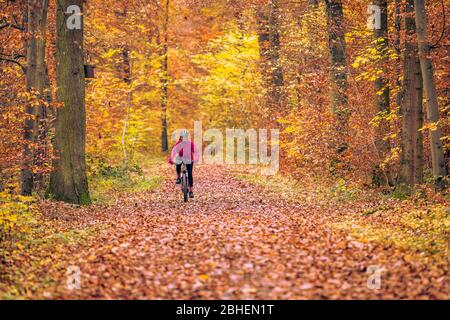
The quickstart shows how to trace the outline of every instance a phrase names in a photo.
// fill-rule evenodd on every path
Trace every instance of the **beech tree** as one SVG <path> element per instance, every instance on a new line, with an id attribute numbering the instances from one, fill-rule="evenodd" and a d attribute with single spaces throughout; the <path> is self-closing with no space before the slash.
<path id="1" fill-rule="evenodd" d="M 402 151 L 398 179 L 397 183 L 411 186 L 422 181 L 423 177 L 423 136 L 420 130 L 423 125 L 423 108 L 422 101 L 423 97 L 422 78 L 420 67 L 417 42 L 415 38 L 416 27 L 414 17 L 414 0 L 408 0 L 406 4 L 406 11 L 405 24 L 406 36 L 404 54 L 404 75 L 402 101 L 401 107 L 402 123 L 401 148 Z"/>
<path id="2" fill-rule="evenodd" d="M 267 114 L 272 116 L 272 118 L 282 115 L 284 106 L 283 88 L 284 84 L 284 79 L 282 67 L 280 61 L 280 44 L 279 7 L 278 0 L 269 0 L 267 3 L 259 7 L 257 11 L 258 35 L 258 39 L 260 51 L 261 63 L 261 70 L 267 86 L 266 101 L 268 110 Z"/>
<path id="3" fill-rule="evenodd" d="M 380 8 L 380 24 L 379 28 L 375 27 L 374 32 L 375 45 L 377 50 L 382 58 L 380 60 L 380 66 L 381 72 L 374 82 L 375 93 L 375 101 L 376 109 L 382 119 L 376 128 L 375 145 L 379 154 L 381 159 L 385 159 L 391 152 L 390 140 L 386 138 L 386 133 L 390 131 L 389 124 L 385 119 L 390 112 L 390 92 L 389 79 L 387 78 L 388 70 L 389 41 L 388 38 L 388 0 L 375 0 L 373 4 Z M 380 168 L 376 168 L 377 179 L 386 183 L 390 184 L 390 170 L 388 169 L 383 170 L 384 174 L 382 174 Z"/>
<path id="4" fill-rule="evenodd" d="M 425 90 L 427 105 L 427 116 L 428 124 L 430 127 L 430 144 L 432 160 L 432 169 L 436 187 L 438 189 L 444 189 L 445 185 L 444 178 L 447 174 L 444 152 L 441 138 L 442 138 L 441 130 L 439 120 L 439 107 L 437 97 L 433 65 L 429 56 L 430 54 L 430 46 L 427 37 L 427 21 L 425 4 L 425 0 L 414 0 L 415 10 L 415 20 L 417 28 L 417 35 L 419 46 L 420 63 L 423 80 L 423 85 Z"/>
<path id="5" fill-rule="evenodd" d="M 86 125 L 84 61 L 83 48 L 83 18 L 81 14 L 83 10 L 83 0 L 60 0 L 57 9 L 57 19 L 56 23 L 57 33 L 56 55 L 57 63 L 57 102 L 63 104 L 57 108 L 54 146 L 56 154 L 56 158 L 53 163 L 53 171 L 51 175 L 49 190 L 50 195 L 56 199 L 78 204 L 89 204 L 90 200 L 86 172 L 85 149 Z M 80 8 L 81 12 L 67 10 L 70 6 L 74 8 Z M 75 19 L 70 21 L 67 19 Z"/>
<path id="6" fill-rule="evenodd" d="M 26 71 L 26 84 L 27 90 L 36 98 L 28 102 L 26 109 L 28 116 L 25 121 L 24 130 L 24 139 L 25 141 L 23 153 L 23 165 L 21 175 L 21 193 L 24 195 L 31 195 L 33 189 L 34 179 L 34 174 L 32 170 L 35 156 L 35 149 L 33 146 L 37 141 L 45 113 L 46 107 L 42 105 L 47 98 L 50 90 L 47 75 L 47 70 L 45 57 L 46 41 L 46 31 L 48 4 L 48 0 L 27 0 L 27 13 L 28 19 L 27 26 L 27 30 L 29 37 L 26 43 L 26 56 L 27 60 Z M 41 100 L 38 106 L 34 102 L 36 99 Z"/>
<path id="7" fill-rule="evenodd" d="M 168 150 L 168 141 L 167 114 L 167 110 L 169 99 L 169 92 L 168 57 L 168 36 L 169 18 L 170 0 L 165 0 L 164 8 L 163 21 L 163 31 L 161 49 L 162 64 L 161 69 L 161 129 L 161 137 L 162 151 L 164 152 Z"/>
<path id="8" fill-rule="evenodd" d="M 325 0 L 327 19 L 327 28 L 328 36 L 330 69 L 329 73 L 330 89 L 329 93 L 330 105 L 332 112 L 336 118 L 337 123 L 336 132 L 340 144 L 337 147 L 337 153 L 343 153 L 348 148 L 347 143 L 345 140 L 348 133 L 348 123 L 349 115 L 347 90 L 348 86 L 346 67 L 346 53 L 345 30 L 345 24 L 343 8 L 341 0 Z"/>

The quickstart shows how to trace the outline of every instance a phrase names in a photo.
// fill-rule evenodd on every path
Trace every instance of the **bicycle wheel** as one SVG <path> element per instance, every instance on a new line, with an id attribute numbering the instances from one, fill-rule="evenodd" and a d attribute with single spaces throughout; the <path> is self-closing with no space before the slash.
<path id="1" fill-rule="evenodd" d="M 182 181 L 182 189 L 184 200 L 184 202 L 188 202 L 189 197 L 188 196 L 188 179 L 186 174 L 183 174 Z"/>

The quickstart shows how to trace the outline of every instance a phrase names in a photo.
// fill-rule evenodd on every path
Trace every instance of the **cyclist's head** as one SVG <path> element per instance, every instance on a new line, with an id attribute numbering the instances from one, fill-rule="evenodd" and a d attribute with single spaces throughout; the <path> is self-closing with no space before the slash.
<path id="1" fill-rule="evenodd" d="M 180 139 L 185 140 L 187 140 L 189 136 L 189 132 L 186 130 L 182 130 L 180 133 Z"/>

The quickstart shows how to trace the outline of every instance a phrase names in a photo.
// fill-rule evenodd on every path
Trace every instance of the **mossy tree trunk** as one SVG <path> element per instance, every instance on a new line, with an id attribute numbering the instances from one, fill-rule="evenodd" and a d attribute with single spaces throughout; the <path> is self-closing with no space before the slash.
<path id="1" fill-rule="evenodd" d="M 60 0 L 57 9 L 57 50 L 56 54 L 57 62 L 57 101 L 62 104 L 57 109 L 55 128 L 55 146 L 56 158 L 53 163 L 53 171 L 50 181 L 50 193 L 55 199 L 76 204 L 89 204 L 90 200 L 86 173 L 85 150 L 86 125 L 85 92 L 84 62 L 83 53 L 83 19 L 81 15 L 81 28 L 69 29 L 67 23 L 68 17 L 73 17 L 74 13 L 70 14 L 66 13 L 69 6 L 77 5 L 83 13 L 83 0 Z"/>

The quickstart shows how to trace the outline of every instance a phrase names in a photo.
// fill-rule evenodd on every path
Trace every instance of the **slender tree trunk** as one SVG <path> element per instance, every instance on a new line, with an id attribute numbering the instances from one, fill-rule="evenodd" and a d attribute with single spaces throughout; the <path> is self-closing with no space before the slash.
<path id="1" fill-rule="evenodd" d="M 347 149 L 348 121 L 350 113 L 348 106 L 348 101 L 347 90 L 348 86 L 346 68 L 346 54 L 345 31 L 345 23 L 342 3 L 341 0 L 325 0 L 326 5 L 328 37 L 329 37 L 329 50 L 330 70 L 329 74 L 330 82 L 330 107 L 337 120 L 336 134 L 339 141 L 337 148 L 338 155 L 344 153 Z"/>
<path id="2" fill-rule="evenodd" d="M 401 69 L 401 40 L 402 18 L 402 14 L 403 10 L 402 9 L 401 0 L 395 0 L 395 6 L 394 19 L 396 34 L 394 44 L 395 51 L 397 56 L 397 79 L 396 83 L 398 91 L 396 97 L 396 101 L 397 107 L 400 107 L 402 103 L 402 98 L 403 94 L 402 90 Z"/>
<path id="3" fill-rule="evenodd" d="M 441 136 L 442 138 L 441 129 L 439 123 L 439 107 L 437 97 L 436 86 L 434 78 L 434 72 L 432 62 L 429 56 L 430 54 L 430 48 L 427 37 L 427 20 L 426 15 L 425 0 L 414 0 L 415 8 L 415 18 L 417 29 L 417 35 L 419 46 L 419 50 L 420 62 L 427 103 L 427 119 L 429 124 L 437 125 L 435 128 L 430 129 L 430 142 L 432 161 L 432 169 L 436 187 L 437 189 L 441 190 L 445 188 L 444 178 L 447 174 L 444 151 Z"/>
<path id="4" fill-rule="evenodd" d="M 124 82 L 128 85 L 127 102 L 126 113 L 123 127 L 122 132 L 122 139 L 121 139 L 123 158 L 123 166 L 124 168 L 128 167 L 128 163 L 129 159 L 126 147 L 126 137 L 128 126 L 130 114 L 132 100 L 131 75 L 131 64 L 129 52 L 128 47 L 124 47 L 122 51 L 123 62 L 122 63 L 122 73 Z"/>
<path id="5" fill-rule="evenodd" d="M 37 149 L 34 156 L 34 163 L 38 168 L 42 168 L 46 162 L 50 161 L 50 157 L 48 153 L 48 148 L 50 143 L 49 138 L 50 123 L 49 120 L 48 112 L 51 107 L 52 100 L 50 82 L 47 64 L 45 61 L 45 56 L 41 59 L 44 63 L 42 73 L 44 88 L 41 97 L 43 103 L 38 106 L 37 116 L 36 121 L 37 125 L 35 128 L 35 141 L 37 141 Z M 45 187 L 44 175 L 43 172 L 37 172 L 34 177 L 34 185 L 37 192 L 44 191 Z"/>
<path id="6" fill-rule="evenodd" d="M 390 130 L 389 122 L 386 120 L 386 116 L 390 113 L 390 94 L 389 79 L 385 78 L 388 72 L 389 55 L 388 40 L 388 5 L 387 0 L 375 0 L 374 4 L 381 8 L 381 25 L 379 29 L 374 28 L 374 35 L 376 42 L 377 51 L 382 57 L 380 63 L 380 67 L 382 71 L 381 75 L 376 79 L 374 85 L 376 94 L 375 97 L 375 103 L 378 114 L 381 115 L 381 120 L 376 129 L 375 137 L 375 145 L 379 154 L 381 159 L 384 160 L 390 155 L 391 150 L 390 141 L 386 137 Z M 388 167 L 381 171 L 378 166 L 375 170 L 377 176 L 377 180 L 386 184 L 391 184 L 390 177 L 390 171 Z M 388 181 L 384 181 L 386 176 Z"/>
<path id="7" fill-rule="evenodd" d="M 46 77 L 45 44 L 48 4 L 48 0 L 27 0 L 28 20 L 27 29 L 30 37 L 27 41 L 26 46 L 27 57 L 26 80 L 26 86 L 28 91 L 35 95 L 37 99 L 45 99 L 45 93 L 47 82 Z M 23 152 L 23 165 L 21 173 L 21 194 L 26 195 L 31 195 L 34 182 L 32 168 L 34 157 L 35 145 L 38 136 L 40 119 L 44 116 L 45 106 L 36 107 L 33 103 L 29 101 L 26 107 L 27 118 L 24 127 L 24 140 L 26 141 Z"/>
<path id="8" fill-rule="evenodd" d="M 161 135 L 162 151 L 165 152 L 168 150 L 167 115 L 167 110 L 169 98 L 168 86 L 169 82 L 168 75 L 168 34 L 169 16 L 169 12 L 170 0 L 165 0 L 165 8 L 163 24 L 163 33 L 162 56 L 162 64 L 161 87 L 161 120 L 162 130 Z"/>
<path id="9" fill-rule="evenodd" d="M 283 72 L 280 60 L 280 48 L 279 5 L 278 0 L 269 0 L 269 38 L 270 45 L 269 49 L 270 59 L 272 85 L 270 90 L 271 104 L 271 109 L 273 114 L 279 116 L 283 116 L 283 110 L 285 107 L 283 100 L 284 100 L 283 90 L 284 82 Z"/>
<path id="10" fill-rule="evenodd" d="M 403 95 L 401 108 L 402 120 L 402 130 L 401 145 L 402 153 L 398 179 L 398 184 L 405 184 L 411 186 L 422 181 L 423 173 L 423 138 L 420 130 L 423 122 L 422 99 L 423 99 L 422 80 L 419 61 L 417 44 L 414 38 L 415 34 L 414 7 L 414 0 L 408 0 L 406 7 L 405 27 L 406 33 L 404 56 L 404 72 Z"/>
<path id="11" fill-rule="evenodd" d="M 256 14 L 256 18 L 258 29 L 259 60 L 261 74 L 264 84 L 265 92 L 264 94 L 265 104 L 263 107 L 262 113 L 264 117 L 264 122 L 268 122 L 271 121 L 271 103 L 270 92 L 269 87 L 270 89 L 272 85 L 271 80 L 271 69 L 270 64 L 271 60 L 270 55 L 270 38 L 269 21 L 268 14 L 266 6 L 258 6 Z"/>
<path id="12" fill-rule="evenodd" d="M 64 105 L 57 108 L 55 135 L 55 143 L 56 159 L 53 163 L 53 171 L 51 176 L 49 192 L 55 199 L 78 204 L 89 204 L 90 200 L 86 172 L 85 151 L 86 129 L 85 88 L 83 47 L 83 17 L 80 15 L 81 26 L 72 30 L 68 29 L 67 19 L 74 16 L 66 14 L 68 6 L 77 5 L 83 13 L 83 0 L 60 0 L 57 9 L 57 46 L 56 50 L 57 66 L 57 100 Z"/>
<path id="13" fill-rule="evenodd" d="M 308 106 L 314 105 L 314 97 L 310 94 L 305 93 L 305 84 L 307 88 L 311 83 L 303 83 L 305 77 L 308 77 L 316 73 L 317 67 L 315 64 L 315 58 L 317 58 L 314 53 L 315 40 L 316 38 L 312 32 L 308 32 L 307 35 L 308 39 L 306 40 L 307 44 L 304 51 L 299 55 L 298 69 L 296 78 L 297 82 L 297 87 L 296 91 L 297 95 L 298 106 L 303 105 L 303 100 Z M 315 29 L 314 23 L 318 17 L 319 4 L 317 0 L 308 0 L 308 13 L 300 17 L 298 21 L 300 29 L 306 28 L 311 31 Z"/>
<path id="14" fill-rule="evenodd" d="M 266 83 L 267 93 L 266 91 L 267 113 L 272 116 L 269 120 L 275 120 L 283 115 L 283 110 L 285 106 L 283 91 L 284 83 L 284 79 L 282 67 L 280 61 L 280 46 L 279 15 L 279 7 L 278 0 L 269 0 L 267 7 L 258 8 L 257 14 L 258 32 L 258 39 L 259 45 L 262 76 Z"/>
<path id="15" fill-rule="evenodd" d="M 415 111 L 416 132 L 415 141 L 416 144 L 414 156 L 415 157 L 414 168 L 414 179 L 415 184 L 419 184 L 423 183 L 424 169 L 424 140 L 422 131 L 420 131 L 424 124 L 423 101 L 423 82 L 420 67 L 419 61 L 416 60 L 415 73 L 417 85 L 416 84 L 417 96 L 417 101 Z"/>
<path id="16" fill-rule="evenodd" d="M 270 79 L 270 37 L 269 22 L 268 15 L 264 7 L 259 7 L 257 11 L 258 38 L 259 49 L 261 70 L 262 75 L 264 80 Z M 269 86 L 269 81 L 266 85 Z"/>

